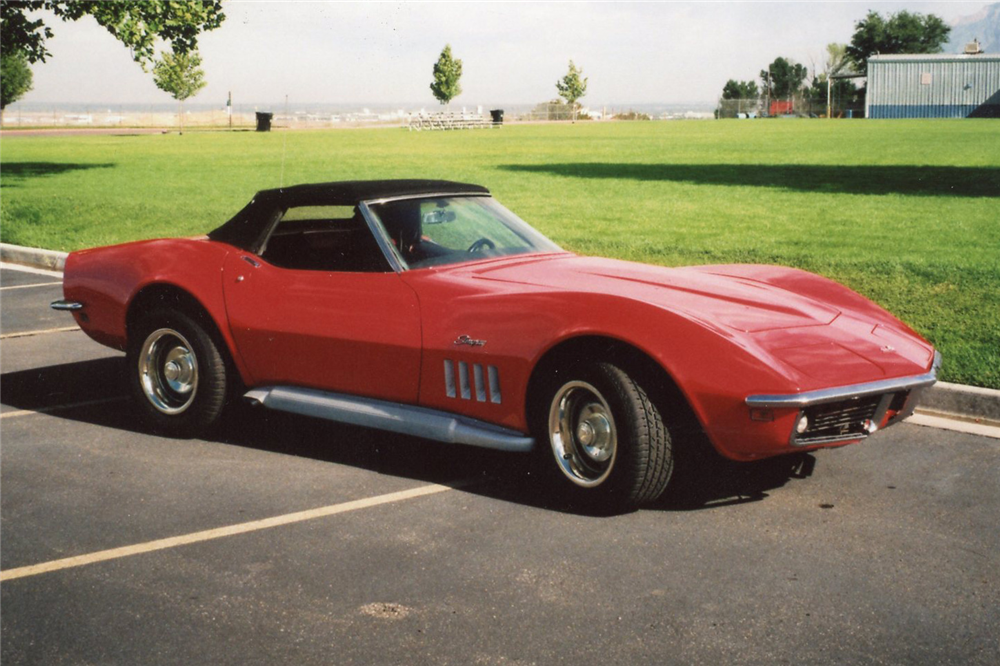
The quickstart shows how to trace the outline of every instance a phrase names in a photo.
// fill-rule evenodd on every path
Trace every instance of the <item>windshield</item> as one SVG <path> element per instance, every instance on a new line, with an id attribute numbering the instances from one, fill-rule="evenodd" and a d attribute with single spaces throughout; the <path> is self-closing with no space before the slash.
<path id="1" fill-rule="evenodd" d="M 406 199 L 371 205 L 370 209 L 381 223 L 394 251 L 405 268 L 413 268 L 469 262 L 485 258 L 540 252 L 558 252 L 560 248 L 491 198 L 485 196 Z"/>

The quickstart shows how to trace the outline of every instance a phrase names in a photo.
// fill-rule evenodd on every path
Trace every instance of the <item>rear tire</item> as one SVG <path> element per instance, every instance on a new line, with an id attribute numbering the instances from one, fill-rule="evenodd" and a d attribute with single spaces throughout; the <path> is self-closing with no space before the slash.
<path id="1" fill-rule="evenodd" d="M 218 424 L 225 405 L 229 381 L 226 364 L 219 345 L 203 324 L 180 309 L 168 308 L 154 311 L 142 317 L 129 333 L 126 358 L 130 391 L 144 422 L 155 432 L 177 437 L 191 437 L 205 433 Z"/>
<path id="2" fill-rule="evenodd" d="M 537 441 L 536 453 L 544 475 L 559 495 L 598 513 L 616 513 L 630 510 L 655 500 L 664 492 L 670 479 L 674 463 L 670 436 L 658 406 L 632 377 L 619 367 L 607 362 L 580 363 L 566 371 L 558 372 L 541 392 L 542 398 L 532 418 L 532 429 Z"/>

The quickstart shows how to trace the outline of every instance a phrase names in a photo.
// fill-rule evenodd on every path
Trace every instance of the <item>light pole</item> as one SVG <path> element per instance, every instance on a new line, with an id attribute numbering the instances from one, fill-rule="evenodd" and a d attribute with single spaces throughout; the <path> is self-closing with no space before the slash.
<path id="1" fill-rule="evenodd" d="M 827 84 L 827 118 L 830 119 L 831 117 L 832 100 L 831 96 L 832 84 L 831 86 L 832 79 L 832 75 L 828 75 Z"/>

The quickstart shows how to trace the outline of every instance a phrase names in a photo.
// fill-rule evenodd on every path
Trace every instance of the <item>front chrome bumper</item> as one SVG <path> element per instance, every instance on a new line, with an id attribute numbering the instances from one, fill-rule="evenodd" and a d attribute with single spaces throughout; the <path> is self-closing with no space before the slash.
<path id="1" fill-rule="evenodd" d="M 929 372 L 920 375 L 879 381 L 791 394 L 763 395 L 752 395 L 746 398 L 746 404 L 752 408 L 787 408 L 802 407 L 880 394 L 896 392 L 931 386 L 937 381 L 937 372 L 940 367 L 942 358 L 940 352 L 935 351 L 934 361 Z"/>
<path id="2" fill-rule="evenodd" d="M 753 410 L 798 409 L 794 423 L 804 416 L 808 427 L 804 432 L 791 431 L 789 441 L 792 446 L 808 446 L 860 440 L 879 429 L 903 420 L 912 414 L 923 390 L 935 383 L 941 363 L 941 354 L 936 351 L 930 371 L 919 375 L 791 394 L 767 395 L 752 395 L 746 398 L 746 405 Z M 883 425 L 886 414 L 893 411 L 890 419 Z"/>

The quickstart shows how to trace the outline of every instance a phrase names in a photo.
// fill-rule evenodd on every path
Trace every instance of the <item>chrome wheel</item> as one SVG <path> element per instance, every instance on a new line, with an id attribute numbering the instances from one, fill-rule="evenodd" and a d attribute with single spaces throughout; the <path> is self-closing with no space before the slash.
<path id="1" fill-rule="evenodd" d="M 593 385 L 582 381 L 572 381 L 562 386 L 556 393 L 551 403 L 548 423 L 549 437 L 554 457 L 562 473 L 576 485 L 587 488 L 597 486 L 607 479 L 614 465 L 617 455 L 617 434 L 614 419 L 607 401 Z"/>
<path id="2" fill-rule="evenodd" d="M 191 345 L 185 337 L 175 330 L 168 328 L 160 328 L 149 334 L 142 347 L 138 359 L 138 369 L 140 384 L 145 396 L 156 409 L 165 414 L 172 415 L 180 414 L 189 408 L 193 402 L 198 389 L 198 362 Z"/>

